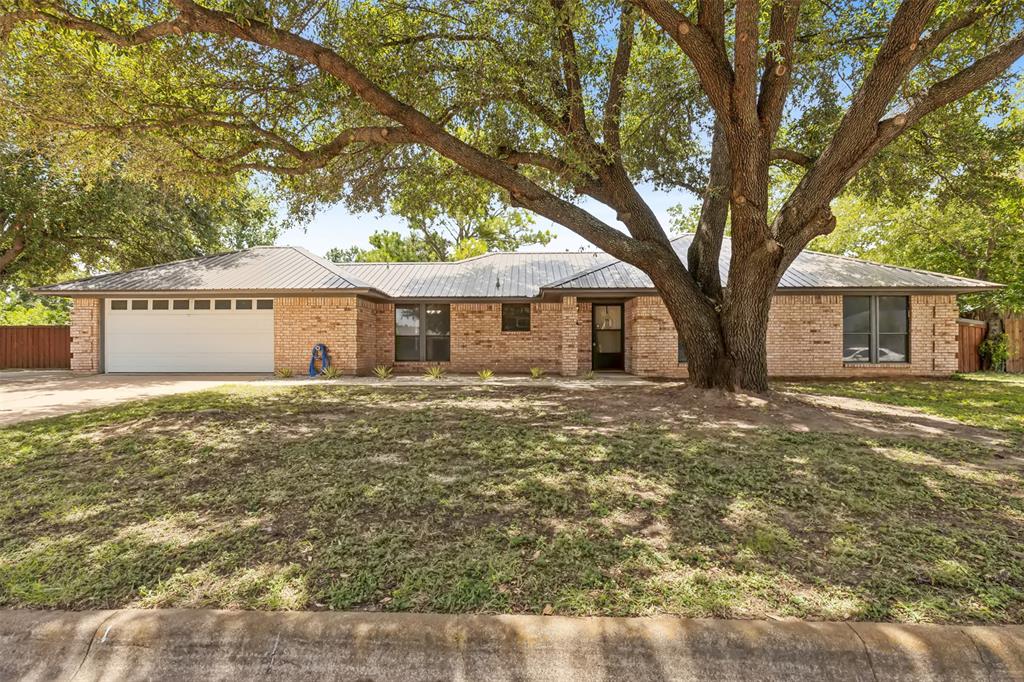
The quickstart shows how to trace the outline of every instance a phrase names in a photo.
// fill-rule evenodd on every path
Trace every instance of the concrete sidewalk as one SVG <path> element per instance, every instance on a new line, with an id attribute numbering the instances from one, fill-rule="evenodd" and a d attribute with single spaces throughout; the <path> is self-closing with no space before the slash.
<path id="1" fill-rule="evenodd" d="M 1024 626 L 988 627 L 922 626 L 884 624 L 693 620 L 665 617 L 628 619 L 518 616 L 454 616 L 419 614 L 129 610 L 97 612 L 0 611 L 0 680 L 271 679 L 478 680 L 1024 680 Z"/>

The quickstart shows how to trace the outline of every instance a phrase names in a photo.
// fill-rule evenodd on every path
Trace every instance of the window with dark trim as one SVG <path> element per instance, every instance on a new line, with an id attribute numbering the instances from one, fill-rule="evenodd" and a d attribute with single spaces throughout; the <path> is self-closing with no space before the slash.
<path id="1" fill-rule="evenodd" d="M 128 304 L 127 300 L 111 300 L 111 310 L 128 310 Z"/>
<path id="2" fill-rule="evenodd" d="M 210 310 L 210 300 L 202 299 L 198 299 L 193 302 L 193 310 Z"/>
<path id="3" fill-rule="evenodd" d="M 843 296 L 843 361 L 849 363 L 909 363 L 909 296 Z"/>
<path id="4" fill-rule="evenodd" d="M 680 363 L 687 363 L 688 361 L 686 349 L 683 341 L 680 339 L 678 340 L 677 357 L 677 361 Z"/>
<path id="5" fill-rule="evenodd" d="M 530 330 L 531 318 L 531 305 L 528 303 L 523 304 L 515 303 L 503 303 L 501 310 L 502 315 L 501 328 L 503 332 L 524 332 Z"/>
<path id="6" fill-rule="evenodd" d="M 169 310 L 169 300 L 165 299 L 157 299 L 152 301 L 152 310 Z"/>
<path id="7" fill-rule="evenodd" d="M 131 301 L 131 310 L 149 310 L 149 300 L 136 299 Z"/>
<path id="8" fill-rule="evenodd" d="M 232 306 L 231 304 L 231 300 L 221 299 L 216 300 L 214 305 L 216 310 L 230 310 Z"/>
<path id="9" fill-rule="evenodd" d="M 190 306 L 190 301 L 187 299 L 178 299 L 173 301 L 173 310 L 188 310 Z"/>
<path id="10" fill-rule="evenodd" d="M 237 299 L 235 302 L 235 310 L 252 310 L 252 299 Z"/>
<path id="11" fill-rule="evenodd" d="M 273 309 L 273 299 L 260 299 L 256 301 L 256 310 L 269 310 Z"/>
<path id="12" fill-rule="evenodd" d="M 395 360 L 399 362 L 407 361 L 446 362 L 450 360 L 450 304 L 406 304 L 395 306 Z"/>

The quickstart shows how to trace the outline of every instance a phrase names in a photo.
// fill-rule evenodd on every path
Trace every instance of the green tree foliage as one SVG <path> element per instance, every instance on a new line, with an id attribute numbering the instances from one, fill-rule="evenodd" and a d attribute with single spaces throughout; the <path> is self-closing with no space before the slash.
<path id="1" fill-rule="evenodd" d="M 838 222 L 834 232 L 813 242 L 810 248 L 899 265 L 994 281 L 1007 285 L 1003 291 L 961 298 L 964 312 L 986 313 L 996 310 L 1024 310 L 1024 162 L 1024 128 L 1017 115 L 1006 116 L 1004 124 L 994 125 L 988 108 L 969 101 L 960 106 L 944 110 L 887 150 L 833 207 Z"/>
<path id="2" fill-rule="evenodd" d="M 131 268 L 192 257 L 221 250 L 274 242 L 278 227 L 276 214 L 267 198 L 239 184 L 215 197 L 202 198 L 147 182 L 128 179 L 112 170 L 87 178 L 39 155 L 9 145 L 0 148 L 0 287 L 7 288 L 37 285 L 90 272 Z"/>
<path id="3" fill-rule="evenodd" d="M 295 215 L 304 216 L 339 200 L 358 210 L 389 210 L 435 229 L 438 213 L 478 226 L 483 206 L 528 211 L 564 226 L 650 275 L 689 351 L 689 372 L 696 385 L 767 389 L 767 314 L 779 276 L 811 240 L 835 228 L 830 205 L 879 154 L 947 106 L 976 92 L 1007 90 L 1006 72 L 1024 55 L 1023 0 L 891 0 L 845 3 L 799 0 L 704 2 L 581 0 L 422 0 L 357 0 L 350 2 L 234 0 L 174 0 L 140 3 L 0 0 L 0 125 L 96 173 L 117 160 L 123 173 L 205 188 L 241 174 L 272 174 Z M 637 188 L 642 184 L 705 192 L 698 236 L 683 258 L 674 252 L 662 223 Z M 728 289 L 720 285 L 717 264 L 727 214 L 733 243 Z M 608 210 L 593 212 L 576 200 L 584 195 Z M 474 198 L 469 212 L 460 206 L 462 190 Z"/>

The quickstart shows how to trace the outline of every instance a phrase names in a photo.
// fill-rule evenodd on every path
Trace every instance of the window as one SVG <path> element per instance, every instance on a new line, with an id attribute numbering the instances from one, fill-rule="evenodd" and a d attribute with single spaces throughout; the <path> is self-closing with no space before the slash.
<path id="1" fill-rule="evenodd" d="M 273 299 L 261 299 L 256 301 L 256 306 L 257 310 L 269 310 L 273 309 Z"/>
<path id="2" fill-rule="evenodd" d="M 414 304 L 410 305 L 395 305 L 395 361 L 407 361 L 447 362 L 450 358 L 450 306 L 446 304 Z"/>
<path id="3" fill-rule="evenodd" d="M 210 310 L 210 300 L 199 300 L 195 300 L 193 304 L 193 310 Z"/>
<path id="4" fill-rule="evenodd" d="M 252 300 L 248 299 L 240 299 L 235 301 L 235 310 L 252 310 Z"/>
<path id="5" fill-rule="evenodd" d="M 688 361 L 686 350 L 684 343 L 680 338 L 678 341 L 677 355 L 677 359 L 679 363 L 687 363 Z"/>
<path id="6" fill-rule="evenodd" d="M 131 310 L 148 310 L 149 306 L 149 300 L 140 300 L 136 299 L 131 301 Z"/>
<path id="7" fill-rule="evenodd" d="M 173 310 L 189 310 L 189 300 L 185 299 L 173 300 Z"/>
<path id="8" fill-rule="evenodd" d="M 169 310 L 169 301 L 165 299 L 159 299 L 157 300 L 153 300 L 152 305 L 153 310 Z"/>
<path id="9" fill-rule="evenodd" d="M 843 304 L 843 361 L 851 363 L 903 363 L 909 361 L 909 298 L 904 296 L 845 296 Z"/>
<path id="10" fill-rule="evenodd" d="M 215 301 L 215 310 L 231 310 L 231 300 L 226 300 L 220 299 Z"/>
<path id="11" fill-rule="evenodd" d="M 128 310 L 127 300 L 111 300 L 111 310 Z"/>
<path id="12" fill-rule="evenodd" d="M 502 315 L 501 326 L 502 332 L 524 332 L 530 330 L 531 305 L 528 303 L 523 304 L 503 303 L 501 309 Z"/>

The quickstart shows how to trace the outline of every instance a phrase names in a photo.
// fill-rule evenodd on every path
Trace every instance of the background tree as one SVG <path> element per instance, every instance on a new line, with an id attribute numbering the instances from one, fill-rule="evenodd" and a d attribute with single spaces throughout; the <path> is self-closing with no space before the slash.
<path id="1" fill-rule="evenodd" d="M 96 165 L 124 145 L 138 146 L 136 171 L 176 178 L 255 172 L 275 174 L 298 212 L 339 199 L 355 204 L 380 201 L 397 176 L 413 184 L 438 156 L 504 194 L 511 206 L 542 215 L 650 274 L 688 350 L 690 375 L 697 386 L 767 388 L 766 330 L 771 298 L 784 269 L 811 240 L 835 228 L 830 204 L 877 154 L 931 113 L 982 88 L 995 88 L 1024 51 L 1023 3 L 920 0 L 838 3 L 795 0 L 677 3 L 666 0 L 527 0 L 515 3 L 480 1 L 255 2 L 77 3 L 4 1 L 0 32 L 9 34 L 0 76 L 12 124 Z M 679 255 L 637 186 L 645 181 L 672 188 L 692 185 L 697 148 L 711 138 L 706 186 L 698 230 L 688 254 Z M 727 288 L 719 282 L 716 265 L 727 218 L 733 243 Z M 573 203 L 581 195 L 608 206 L 618 218 L 614 226 Z M 802 173 L 794 184 L 775 184 L 775 162 L 796 164 Z"/>
<path id="2" fill-rule="evenodd" d="M 1010 100 L 992 109 L 993 103 L 970 98 L 935 115 L 886 151 L 834 206 L 838 226 L 832 234 L 814 241 L 811 248 L 882 262 L 994 281 L 1008 285 L 1004 291 L 961 297 L 962 312 L 984 319 L 996 318 L 1001 311 L 1024 311 L 1024 157 L 1024 127 L 1017 102 Z"/>
<path id="3" fill-rule="evenodd" d="M 216 197 L 202 198 L 128 179 L 112 171 L 87 180 L 34 153 L 7 144 L 0 147 L 0 290 L 5 295 L 2 314 L 6 322 L 59 321 L 66 315 L 66 307 L 57 302 L 40 302 L 24 292 L 23 288 L 96 272 L 132 268 L 275 241 L 278 227 L 277 216 L 268 199 L 240 183 Z"/>

